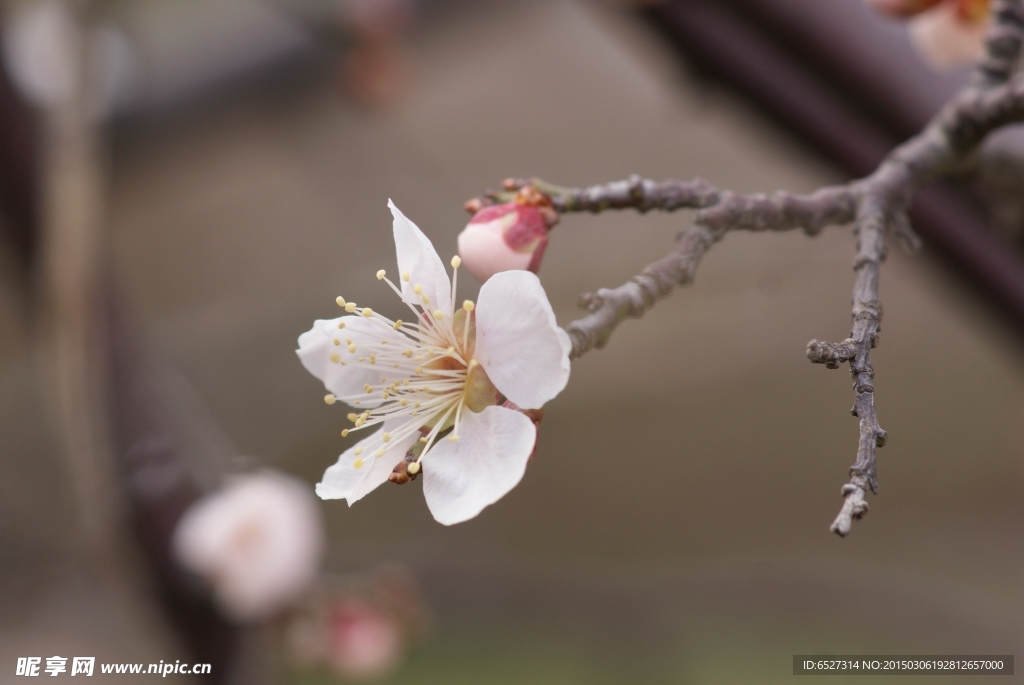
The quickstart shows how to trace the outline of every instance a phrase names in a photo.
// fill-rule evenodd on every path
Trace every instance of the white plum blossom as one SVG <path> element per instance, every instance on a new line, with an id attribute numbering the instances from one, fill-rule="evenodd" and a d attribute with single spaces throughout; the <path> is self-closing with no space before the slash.
<path id="1" fill-rule="evenodd" d="M 317 575 L 324 546 L 323 525 L 319 509 L 304 483 L 281 473 L 265 470 L 256 473 L 232 476 L 224 487 L 196 502 L 181 517 L 173 533 L 172 550 L 178 563 L 206 579 L 212 586 L 217 603 L 227 617 L 241 622 L 268 618 L 300 597 Z"/>
<path id="2" fill-rule="evenodd" d="M 482 286 L 477 304 L 467 300 L 456 308 L 456 291 L 459 256 L 452 259 L 455 277 L 451 280 L 428 238 L 390 202 L 398 265 L 398 286 L 378 270 L 377 278 L 387 283 L 411 310 L 411 321 L 394 320 L 339 297 L 338 302 L 350 315 L 318 322 L 299 338 L 298 356 L 307 370 L 325 383 L 328 405 L 339 399 L 354 408 L 347 418 L 354 424 L 341 435 L 376 427 L 380 429 L 344 452 L 315 488 L 321 499 L 347 499 L 349 506 L 386 481 L 394 472 L 414 477 L 423 469 L 425 499 L 434 518 L 445 526 L 468 520 L 503 496 L 521 480 L 537 439 L 533 421 L 508 403 L 524 410 L 539 409 L 565 387 L 569 374 L 570 339 L 556 324 L 554 314 L 536 275 L 525 271 L 507 271 L 493 276 Z"/>

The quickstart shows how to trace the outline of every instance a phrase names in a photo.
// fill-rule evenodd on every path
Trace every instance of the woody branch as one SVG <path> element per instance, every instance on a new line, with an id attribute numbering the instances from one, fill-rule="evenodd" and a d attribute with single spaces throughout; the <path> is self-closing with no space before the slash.
<path id="1" fill-rule="evenodd" d="M 621 209 L 674 211 L 681 209 L 698 209 L 692 224 L 680 232 L 672 251 L 616 288 L 605 288 L 581 296 L 580 304 L 589 313 L 564 327 L 571 338 L 573 358 L 606 344 L 617 325 L 627 318 L 638 318 L 677 286 L 692 282 L 703 254 L 731 231 L 785 231 L 799 228 L 812 237 L 828 226 L 853 223 L 857 244 L 851 334 L 838 343 L 810 340 L 807 349 L 808 358 L 831 369 L 849 363 L 855 394 L 853 413 L 860 421 L 860 434 L 856 459 L 842 492 L 845 502 L 830 529 L 842 537 L 849 533 L 853 521 L 867 513 L 866 491 L 877 492 L 876 449 L 884 444 L 886 435 L 879 425 L 874 403 L 874 374 L 869 353 L 877 343 L 882 313 L 878 292 L 880 266 L 886 257 L 885 238 L 892 233 L 908 251 L 915 252 L 920 244 L 906 212 L 915 191 L 933 180 L 952 175 L 965 165 L 991 131 L 1024 120 L 1024 77 L 1014 75 L 1024 35 L 1024 0 L 995 0 L 992 7 L 993 23 L 986 40 L 986 49 L 970 80 L 918 134 L 892 151 L 871 175 L 842 185 L 826 187 L 805 195 L 782 192 L 771 194 L 741 194 L 718 189 L 704 180 L 656 182 L 638 177 L 585 188 L 562 188 L 538 179 L 507 179 L 501 191 L 490 191 L 466 204 L 471 212 L 491 203 L 510 200 L 524 186 L 545 193 L 557 213 Z"/>

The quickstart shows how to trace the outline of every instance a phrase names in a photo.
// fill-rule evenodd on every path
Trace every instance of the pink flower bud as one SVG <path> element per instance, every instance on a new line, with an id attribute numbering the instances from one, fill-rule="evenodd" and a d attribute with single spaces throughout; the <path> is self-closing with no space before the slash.
<path id="1" fill-rule="evenodd" d="M 919 14 L 909 22 L 908 29 L 912 42 L 924 61 L 936 70 L 942 71 L 975 61 L 983 54 L 985 37 L 989 22 L 988 0 L 954 0 L 941 4 L 926 12 Z"/>
<path id="2" fill-rule="evenodd" d="M 544 208 L 512 201 L 507 203 L 489 206 L 477 211 L 458 238 L 459 254 L 470 273 L 481 281 L 485 281 L 498 272 L 510 270 L 528 270 L 536 274 L 548 242 L 548 222 L 545 217 Z"/>

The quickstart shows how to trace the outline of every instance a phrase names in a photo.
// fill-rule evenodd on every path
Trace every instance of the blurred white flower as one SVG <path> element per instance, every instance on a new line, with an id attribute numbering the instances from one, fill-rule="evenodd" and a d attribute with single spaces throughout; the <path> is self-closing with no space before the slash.
<path id="1" fill-rule="evenodd" d="M 46 0 L 20 7 L 5 17 L 3 32 L 4 61 L 12 81 L 29 101 L 38 106 L 51 106 L 66 101 L 72 96 L 80 81 L 80 57 L 82 37 L 74 18 L 65 3 L 55 0 Z"/>
<path id="2" fill-rule="evenodd" d="M 537 409 L 560 392 L 568 382 L 571 342 L 559 326 L 537 276 L 526 271 L 508 271 L 495 275 L 481 287 L 478 306 L 467 300 L 457 311 L 454 306 L 459 256 L 452 259 L 456 280 L 452 282 L 427 237 L 389 201 L 394 218 L 393 226 L 401 288 L 390 281 L 381 270 L 376 277 L 387 282 L 413 312 L 414 323 L 397 322 L 338 297 L 338 303 L 355 315 L 316 321 L 312 329 L 300 336 L 298 354 L 305 368 L 325 383 L 329 405 L 339 398 L 362 413 L 349 413 L 353 431 L 380 425 L 381 429 L 343 453 L 337 463 L 326 471 L 315 492 L 324 499 L 346 498 L 350 505 L 392 477 L 398 483 L 418 474 L 423 464 L 425 498 L 436 521 L 448 525 L 469 519 L 503 496 L 521 480 L 536 440 L 534 422 L 520 411 L 497 405 L 502 396 L 524 409 Z"/>
<path id="3" fill-rule="evenodd" d="M 233 476 L 223 488 L 201 499 L 188 509 L 178 523 L 172 541 L 174 555 L 181 565 L 205 578 L 212 586 L 216 600 L 225 615 L 234 620 L 247 621 L 270 617 L 299 597 L 317 575 L 324 546 L 324 533 L 319 507 L 303 482 L 277 472 L 265 470 L 256 473 Z"/>
<path id="4" fill-rule="evenodd" d="M 976 61 L 983 55 L 984 41 L 990 21 L 987 0 L 947 0 L 911 18 L 908 23 L 908 30 L 913 44 L 926 63 L 936 70 L 947 70 Z"/>

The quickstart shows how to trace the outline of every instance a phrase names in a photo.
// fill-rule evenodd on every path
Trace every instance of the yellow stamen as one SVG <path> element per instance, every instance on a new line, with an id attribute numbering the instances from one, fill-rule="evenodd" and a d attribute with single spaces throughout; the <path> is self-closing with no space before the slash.
<path id="1" fill-rule="evenodd" d="M 451 266 L 456 269 L 460 266 L 462 261 L 460 257 L 457 255 L 452 257 L 451 262 Z"/>
<path id="2" fill-rule="evenodd" d="M 473 311 L 476 305 L 470 300 L 465 300 L 462 306 L 463 310 L 467 312 Z"/>
<path id="3" fill-rule="evenodd" d="M 403 325 L 403 321 L 399 318 L 392 326 L 393 330 L 397 330 Z"/>
<path id="4" fill-rule="evenodd" d="M 354 462 L 353 463 L 354 468 L 358 470 L 359 469 L 361 469 L 364 464 L 364 460 L 361 458 L 356 458 Z"/>
<path id="5" fill-rule="evenodd" d="M 383 441 L 386 443 L 390 441 L 391 437 L 390 433 L 386 432 L 384 432 L 382 436 Z"/>
<path id="6" fill-rule="evenodd" d="M 341 432 L 341 436 L 344 437 L 348 437 L 350 431 L 348 430 L 350 429 L 343 429 Z"/>
<path id="7" fill-rule="evenodd" d="M 448 437 L 448 441 L 450 442 L 454 442 L 458 441 L 459 437 L 457 434 L 453 434 Z"/>
<path id="8" fill-rule="evenodd" d="M 423 289 L 422 285 L 418 284 L 416 284 L 413 289 L 414 293 L 417 295 L 421 295 L 423 291 Z"/>
<path id="9" fill-rule="evenodd" d="M 324 396 L 324 400 L 327 405 L 333 405 L 336 401 L 336 397 L 332 394 L 328 394 Z"/>
<path id="10" fill-rule="evenodd" d="M 378 271 L 377 270 L 376 277 L 378 280 L 382 280 L 385 276 L 386 275 L 386 271 L 382 269 Z"/>
<path id="11" fill-rule="evenodd" d="M 402 272 L 401 277 L 402 281 L 409 282 L 410 280 L 410 274 L 407 270 L 406 272 Z"/>
<path id="12" fill-rule="evenodd" d="M 330 361 L 336 363 L 340 362 L 340 355 L 337 353 L 332 353 L 329 358 L 330 358 Z"/>
<path id="13" fill-rule="evenodd" d="M 345 310 L 350 313 L 354 312 L 358 305 L 354 302 L 349 302 L 344 305 Z"/>
<path id="14" fill-rule="evenodd" d="M 347 348 L 350 354 L 351 353 L 355 353 L 357 348 L 357 347 L 354 343 L 350 343 Z"/>
<path id="15" fill-rule="evenodd" d="M 339 329 L 344 329 L 346 325 L 347 324 L 343 321 L 339 321 L 338 326 Z"/>
<path id="16" fill-rule="evenodd" d="M 342 296 L 338 296 L 336 299 L 336 304 L 337 302 L 338 306 L 343 307 L 346 305 L 346 301 Z"/>
<path id="17" fill-rule="evenodd" d="M 361 310 L 361 315 L 366 318 L 372 317 L 373 313 L 372 309 L 367 307 Z"/>
<path id="18" fill-rule="evenodd" d="M 411 462 L 407 467 L 407 474 L 414 475 L 418 473 L 420 469 L 420 464 L 417 462 Z"/>
<path id="19" fill-rule="evenodd" d="M 353 454 L 357 456 L 361 454 L 363 452 L 363 448 L 362 446 L 358 446 L 354 449 Z"/>
<path id="20" fill-rule="evenodd" d="M 435 310 L 433 313 L 434 318 L 439 321 L 443 319 L 444 317 L 444 312 L 441 310 Z"/>

